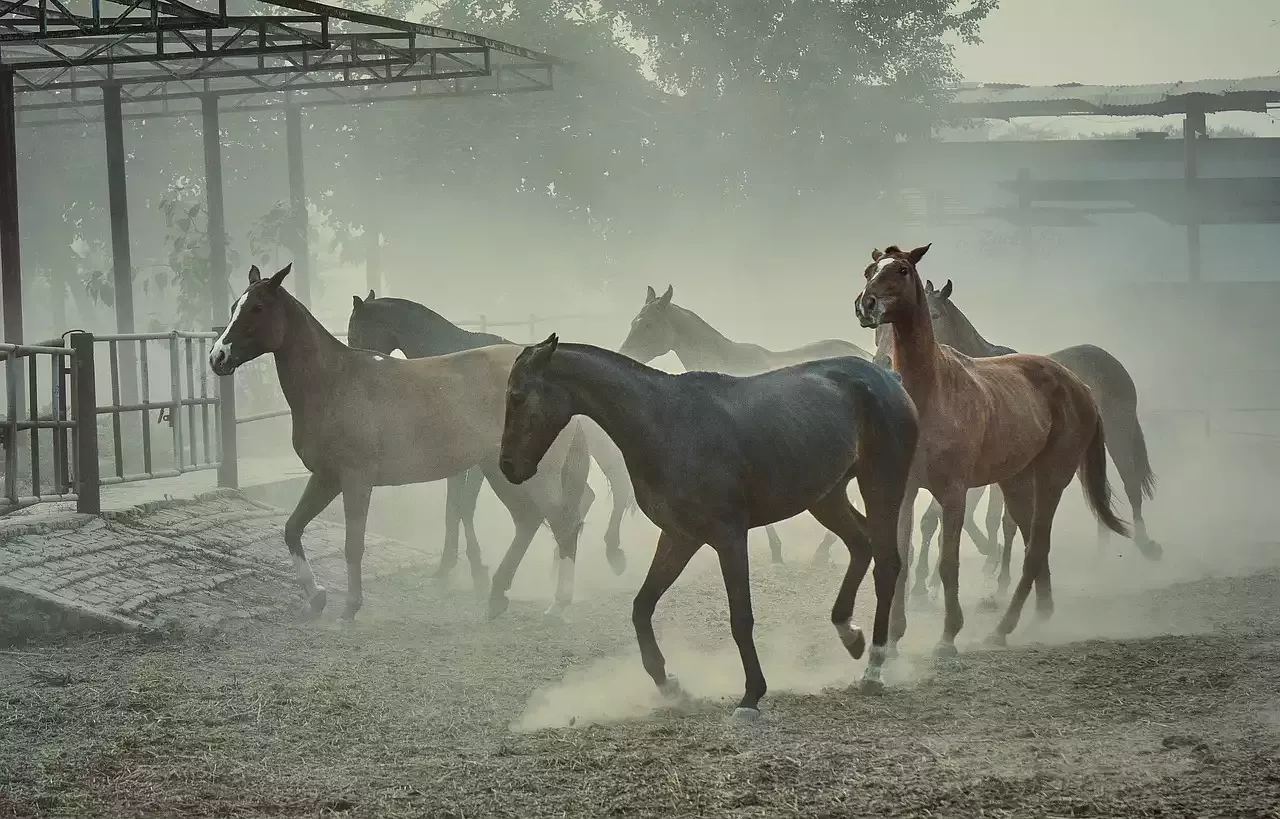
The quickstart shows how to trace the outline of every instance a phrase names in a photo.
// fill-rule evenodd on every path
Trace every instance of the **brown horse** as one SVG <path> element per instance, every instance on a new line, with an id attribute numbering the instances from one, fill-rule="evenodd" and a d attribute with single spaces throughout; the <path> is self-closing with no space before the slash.
<path id="1" fill-rule="evenodd" d="M 550 443 L 575 415 L 586 415 L 601 426 L 623 453 L 641 509 L 662 531 L 649 572 L 634 601 L 632 617 L 645 669 L 664 694 L 679 692 L 655 639 L 651 618 L 658 601 L 704 543 L 718 554 L 728 599 L 732 634 L 740 653 L 747 683 L 735 716 L 752 719 L 767 688 L 754 642 L 747 545 L 748 530 L 808 511 L 847 545 L 851 559 L 830 616 L 847 651 L 856 659 L 865 650 L 865 637 L 851 622 L 857 589 L 873 561 L 877 602 L 865 688 L 877 689 L 888 640 L 900 638 L 906 619 L 894 596 L 901 562 L 896 542 L 897 519 L 917 443 L 916 412 L 899 379 L 885 369 L 855 357 L 829 358 L 741 378 L 712 372 L 664 373 L 617 353 L 583 344 L 559 344 L 555 335 L 521 353 L 511 371 L 502 444 L 502 471 L 515 483 L 534 477 Z M 856 477 L 866 505 L 866 517 L 854 510 L 847 495 L 848 483 Z"/>
<path id="2" fill-rule="evenodd" d="M 226 377 L 242 364 L 269 353 L 274 356 L 281 389 L 292 412 L 294 450 L 312 475 L 285 527 L 285 540 L 312 612 L 319 613 L 325 605 L 326 591 L 316 583 L 300 539 L 304 528 L 341 493 L 343 500 L 348 588 L 344 618 L 351 619 L 362 605 L 362 561 L 371 488 L 442 480 L 478 465 L 515 520 L 516 535 L 494 577 L 488 603 L 491 618 L 507 609 L 506 592 L 533 536 L 545 520 L 560 547 L 557 595 L 548 615 L 559 616 L 571 601 L 578 538 L 585 512 L 588 459 L 583 433 L 576 425 L 554 441 L 543 477 L 520 488 L 505 480 L 498 465 L 507 377 L 520 348 L 513 345 L 490 346 L 443 356 L 405 360 L 343 345 L 282 286 L 290 264 L 266 280 L 255 265 L 249 272 L 249 286 L 232 306 L 230 321 L 211 349 L 209 364 L 215 374 Z"/>
<path id="3" fill-rule="evenodd" d="M 999 483 L 1008 507 L 1028 544 L 1021 575 L 1007 610 L 990 639 L 1000 645 L 1015 627 L 1033 582 L 1037 590 L 1037 613 L 1047 618 L 1053 607 L 1048 557 L 1053 519 L 1064 489 L 1078 472 L 1093 514 L 1111 530 L 1128 536 L 1126 525 L 1114 514 L 1106 472 L 1105 443 L 1100 413 L 1088 387 L 1062 365 L 1046 357 L 1023 353 L 976 360 L 937 343 L 918 265 L 930 245 L 905 252 L 895 246 L 873 251 L 865 273 L 866 283 L 854 306 L 862 327 L 891 326 L 892 362 L 920 413 L 921 436 L 901 514 L 901 546 L 909 555 L 911 518 L 917 488 L 927 489 L 942 506 L 941 571 L 946 608 L 942 638 L 934 653 L 945 656 L 956 654 L 954 641 L 964 622 L 958 598 L 958 547 L 969 488 Z M 899 582 L 899 595 L 906 595 L 904 571 Z"/>
<path id="4" fill-rule="evenodd" d="M 629 333 L 619 349 L 621 353 L 645 364 L 669 352 L 675 353 L 687 371 L 712 371 L 738 376 L 754 375 L 793 364 L 832 357 L 853 356 L 870 360 L 872 355 L 856 345 L 839 339 L 826 339 L 788 350 L 776 351 L 757 345 L 730 340 L 693 311 L 673 303 L 673 286 L 669 285 L 665 293 L 659 297 L 651 286 L 647 288 L 645 303 L 632 321 Z M 825 563 L 837 536 L 828 531 L 811 560 L 816 563 Z M 773 563 L 782 564 L 781 541 L 773 526 L 766 526 Z"/>

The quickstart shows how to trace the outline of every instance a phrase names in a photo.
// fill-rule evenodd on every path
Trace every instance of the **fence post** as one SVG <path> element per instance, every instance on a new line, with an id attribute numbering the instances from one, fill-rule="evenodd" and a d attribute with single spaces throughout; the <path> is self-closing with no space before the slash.
<path id="1" fill-rule="evenodd" d="M 238 447 L 236 415 L 236 403 L 234 374 L 218 378 L 218 420 L 219 464 L 217 472 L 217 481 L 220 488 L 238 489 Z M 217 327 L 213 330 L 220 336 L 226 327 Z"/>
<path id="2" fill-rule="evenodd" d="M 96 390 L 94 359 L 94 335 L 86 332 L 75 332 L 70 338 L 73 355 L 73 407 L 75 426 L 75 440 L 77 468 L 75 478 L 78 513 L 95 514 L 101 513 L 101 488 L 99 475 Z"/>

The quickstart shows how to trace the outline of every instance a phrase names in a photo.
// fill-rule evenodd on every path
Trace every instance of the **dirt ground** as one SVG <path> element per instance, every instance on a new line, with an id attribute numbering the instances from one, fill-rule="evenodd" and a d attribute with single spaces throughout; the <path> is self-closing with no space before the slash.
<path id="1" fill-rule="evenodd" d="M 508 615 L 486 623 L 460 569 L 451 588 L 412 572 L 368 586 L 359 622 L 347 628 L 332 621 L 337 602 L 319 623 L 287 618 L 147 642 L 134 637 L 72 638 L 0 652 L 0 816 L 632 816 L 1280 816 L 1280 567 L 1274 543 L 1168 545 L 1164 564 L 1148 564 L 1116 548 L 1099 555 L 1089 532 L 1055 546 L 1056 615 L 1046 624 L 1027 614 L 1006 650 L 987 650 L 980 643 L 996 618 L 974 606 L 988 590 L 968 545 L 962 577 L 967 618 L 959 660 L 939 664 L 929 653 L 942 623 L 937 601 L 913 607 L 905 654 L 887 673 L 888 692 L 865 696 L 854 686 L 863 669 L 842 651 L 827 616 L 844 561 L 825 568 L 806 565 L 817 530 L 783 528 L 794 561 L 777 569 L 756 541 L 753 583 L 758 639 L 770 691 L 758 724 L 736 725 L 730 715 L 743 681 L 714 560 L 702 553 L 660 606 L 655 624 L 668 661 L 693 699 L 678 708 L 661 705 L 638 661 L 629 604 L 651 552 L 649 531 L 627 529 L 631 570 L 619 579 L 607 574 L 595 531 L 584 538 L 579 595 L 567 624 L 541 620 L 552 586 L 549 545 L 541 534 L 521 573 Z M 867 627 L 873 597 L 869 582 L 859 600 L 857 621 Z"/>

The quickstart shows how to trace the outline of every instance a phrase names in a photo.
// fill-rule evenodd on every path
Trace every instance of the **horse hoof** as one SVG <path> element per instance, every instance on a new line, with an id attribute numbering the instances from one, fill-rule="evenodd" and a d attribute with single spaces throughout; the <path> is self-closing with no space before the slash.
<path id="1" fill-rule="evenodd" d="M 736 707 L 733 713 L 733 718 L 736 722 L 744 724 L 749 724 L 757 722 L 760 718 L 760 712 L 757 708 L 743 707 Z"/>
<path id="2" fill-rule="evenodd" d="M 509 606 L 509 599 L 504 595 L 494 595 L 489 598 L 488 605 L 487 618 L 491 621 L 499 617 L 505 613 Z"/>
<path id="3" fill-rule="evenodd" d="M 545 624 L 551 626 L 561 626 L 566 625 L 567 621 L 564 615 L 563 609 L 557 608 L 553 608 L 544 613 L 542 619 Z"/>
<path id="4" fill-rule="evenodd" d="M 627 566 L 627 560 L 624 553 L 616 546 L 609 549 L 606 553 L 606 557 L 610 567 L 615 576 L 621 576 L 626 572 Z"/>
<path id="5" fill-rule="evenodd" d="M 978 603 L 976 607 L 979 612 L 983 612 L 990 613 L 999 611 L 999 603 L 994 596 L 983 597 Z"/>
<path id="6" fill-rule="evenodd" d="M 668 675 L 664 682 L 658 686 L 659 692 L 663 699 L 669 702 L 674 702 L 684 698 L 684 692 L 677 677 L 673 675 Z"/>
<path id="7" fill-rule="evenodd" d="M 1158 561 L 1162 559 L 1163 555 L 1163 547 L 1158 542 L 1149 539 L 1138 543 L 1138 547 L 1142 555 L 1146 558 L 1153 561 Z"/>
<path id="8" fill-rule="evenodd" d="M 818 551 L 810 558 L 810 565 L 816 567 L 828 566 L 830 562 L 830 555 L 825 551 Z"/>
<path id="9" fill-rule="evenodd" d="M 886 688 L 883 682 L 880 678 L 871 676 L 864 676 L 860 682 L 859 687 L 860 692 L 867 695 L 876 695 L 884 693 Z"/>
<path id="10" fill-rule="evenodd" d="M 318 586 L 308 601 L 311 615 L 318 616 L 326 606 L 327 598 L 326 590 Z"/>
<path id="11" fill-rule="evenodd" d="M 347 603 L 341 616 L 341 620 L 348 622 L 353 621 L 356 614 L 362 606 L 361 601 L 353 601 Z"/>
<path id="12" fill-rule="evenodd" d="M 1002 648 L 1007 646 L 1007 640 L 1006 635 L 998 633 L 993 633 L 985 637 L 984 644 L 990 647 L 997 647 Z"/>
<path id="13" fill-rule="evenodd" d="M 952 643 L 941 642 L 934 647 L 933 654 L 935 658 L 941 658 L 946 659 L 958 657 L 958 648 Z"/>
<path id="14" fill-rule="evenodd" d="M 883 650 L 885 659 L 896 659 L 899 655 L 899 649 L 896 640 L 892 640 L 886 644 Z"/>
<path id="15" fill-rule="evenodd" d="M 866 642 L 864 634 L 861 628 L 854 626 L 840 632 L 840 638 L 842 643 L 853 659 L 860 659 L 864 652 L 866 647 Z"/>

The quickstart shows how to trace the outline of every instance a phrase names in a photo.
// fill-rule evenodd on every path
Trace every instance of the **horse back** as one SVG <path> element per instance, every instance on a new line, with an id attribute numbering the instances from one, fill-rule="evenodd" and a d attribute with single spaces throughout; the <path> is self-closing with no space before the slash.
<path id="1" fill-rule="evenodd" d="M 1048 356 L 1069 369 L 1088 386 L 1094 389 L 1100 401 L 1111 401 L 1129 406 L 1137 406 L 1137 391 L 1131 376 L 1122 363 L 1106 350 L 1091 344 L 1083 344 L 1062 349 Z"/>

